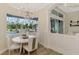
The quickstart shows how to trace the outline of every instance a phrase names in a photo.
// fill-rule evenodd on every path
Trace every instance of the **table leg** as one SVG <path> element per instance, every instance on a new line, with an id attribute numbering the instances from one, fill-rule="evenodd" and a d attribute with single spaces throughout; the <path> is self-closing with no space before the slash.
<path id="1" fill-rule="evenodd" d="M 23 44 L 21 44 L 20 50 L 20 54 L 22 54 L 22 52 Z"/>

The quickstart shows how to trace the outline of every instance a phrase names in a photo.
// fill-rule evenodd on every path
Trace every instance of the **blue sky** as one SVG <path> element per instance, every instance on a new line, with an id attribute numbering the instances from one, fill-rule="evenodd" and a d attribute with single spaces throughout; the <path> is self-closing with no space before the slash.
<path id="1" fill-rule="evenodd" d="M 37 23 L 35 20 L 25 19 L 13 17 L 7 17 L 7 22 L 10 23 L 14 22 L 16 25 L 17 22 L 21 24 L 26 24 L 26 23 L 30 24 L 32 21 L 34 25 L 35 24 Z"/>

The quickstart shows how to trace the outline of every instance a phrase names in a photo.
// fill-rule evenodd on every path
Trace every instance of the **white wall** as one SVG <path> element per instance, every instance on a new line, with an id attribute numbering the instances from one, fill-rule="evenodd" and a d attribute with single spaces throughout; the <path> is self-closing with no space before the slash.
<path id="1" fill-rule="evenodd" d="M 69 55 L 74 54 L 79 54 L 79 49 L 78 44 L 79 46 L 79 39 L 75 36 L 71 35 L 57 34 L 50 34 L 49 37 L 48 44 L 48 48 L 52 49 L 59 52 L 63 54 L 71 54 Z"/>
<path id="2" fill-rule="evenodd" d="M 39 39 L 41 40 L 39 40 L 41 44 L 44 44 L 42 45 L 47 46 L 47 29 L 48 31 L 47 25 L 49 24 L 46 24 L 48 20 L 47 21 L 48 17 L 47 14 L 47 10 L 43 9 L 44 10 L 41 10 L 38 12 L 37 13 L 39 20 L 39 30 L 40 32 L 39 37 L 40 35 Z M 44 17 L 43 18 L 43 16 L 44 16 Z"/>
<path id="3" fill-rule="evenodd" d="M 65 34 L 51 33 L 50 30 L 50 23 L 49 14 L 50 8 L 45 8 L 43 9 L 38 12 L 37 13 L 37 14 L 39 18 L 40 24 L 39 23 L 40 27 L 40 43 L 46 47 L 54 50 L 59 52 L 63 54 L 79 54 L 79 49 L 78 44 L 79 46 L 79 41 L 78 37 L 74 36 L 75 35 L 70 35 L 68 34 L 69 30 L 69 24 L 68 20 L 69 22 L 69 17 L 67 17 L 68 15 L 64 13 L 64 19 L 63 17 L 64 25 L 64 32 Z M 55 7 L 53 5 L 51 9 Z M 60 10 L 60 9 L 59 8 L 59 10 Z M 62 10 L 61 11 L 62 13 Z M 53 17 L 54 17 L 54 16 L 53 15 Z"/>
<path id="4" fill-rule="evenodd" d="M 77 37 L 73 35 L 66 34 L 68 31 L 69 27 L 69 23 L 67 18 L 65 17 L 68 16 L 64 13 L 63 12 L 64 17 L 64 18 L 60 20 L 62 20 L 64 24 L 63 25 L 64 34 L 52 33 L 50 31 L 50 19 L 48 19 L 48 29 L 49 27 L 48 31 L 47 36 L 48 34 L 47 42 L 48 40 L 48 46 L 47 47 L 51 49 L 53 49 L 63 54 L 79 54 L 79 52 L 78 48 L 79 50 L 78 43 L 79 45 L 78 41 L 79 41 Z M 59 8 L 58 11 L 59 9 L 61 13 L 62 12 Z M 55 16 L 51 16 L 54 18 Z M 59 17 L 58 19 L 60 19 Z M 58 17 L 56 17 L 56 18 L 57 18 Z"/>
<path id="5" fill-rule="evenodd" d="M 54 50 L 59 52 L 63 54 L 68 54 L 66 55 L 71 54 L 69 55 L 74 54 L 79 54 L 79 49 L 78 44 L 79 46 L 79 41 L 78 37 L 74 36 L 76 35 L 65 34 L 67 32 L 69 32 L 69 27 L 70 25 L 68 21 L 70 19 L 65 17 L 64 19 L 63 19 L 65 24 L 64 25 L 64 30 L 65 30 L 64 34 L 53 33 L 50 32 L 50 21 L 49 19 L 48 27 L 49 29 L 47 34 L 48 36 L 47 41 L 48 41 L 47 45 L 48 43 L 47 47 Z M 70 29 L 70 31 L 74 31 L 72 30 L 78 31 L 78 27 L 76 28 L 72 29 L 74 30 Z M 75 18 L 75 17 L 74 16 L 74 18 Z"/>
<path id="6" fill-rule="evenodd" d="M 71 19 L 73 21 L 79 21 L 79 12 L 78 11 L 76 12 L 68 13 L 68 18 L 67 16 L 68 20 L 69 24 L 68 22 L 69 28 L 68 26 L 69 30 L 68 28 L 68 33 L 71 34 L 79 33 L 79 26 L 71 26 L 70 28 L 70 23 Z"/>

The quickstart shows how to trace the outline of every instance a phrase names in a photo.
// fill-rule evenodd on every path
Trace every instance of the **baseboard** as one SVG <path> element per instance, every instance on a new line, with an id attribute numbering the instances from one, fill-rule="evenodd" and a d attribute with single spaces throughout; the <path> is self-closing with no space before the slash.
<path id="1" fill-rule="evenodd" d="M 62 55 L 64 55 L 64 51 L 63 53 L 60 49 L 53 47 L 48 47 L 50 46 L 46 47 L 57 52 L 61 54 Z"/>
<path id="2" fill-rule="evenodd" d="M 65 55 L 62 53 L 59 52 L 61 52 L 59 48 L 58 51 L 56 48 L 52 48 L 40 42 L 39 44 L 40 44 L 46 48 L 53 50 L 59 53 L 62 55 Z"/>
<path id="3" fill-rule="evenodd" d="M 7 48 L 4 49 L 0 51 L 0 55 L 6 51 L 7 51 Z"/>
<path id="4" fill-rule="evenodd" d="M 48 48 L 46 45 L 40 42 L 38 43 L 40 44 L 46 48 Z"/>

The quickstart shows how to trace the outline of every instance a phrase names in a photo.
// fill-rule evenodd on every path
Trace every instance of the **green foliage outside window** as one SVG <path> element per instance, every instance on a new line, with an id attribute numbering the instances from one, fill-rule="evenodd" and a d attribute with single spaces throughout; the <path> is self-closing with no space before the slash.
<path id="1" fill-rule="evenodd" d="M 17 29 L 21 29 L 21 24 L 17 23 L 16 26 Z"/>
<path id="2" fill-rule="evenodd" d="M 12 21 L 12 23 L 7 25 L 7 28 L 11 30 L 9 31 L 13 31 L 13 29 L 16 29 L 16 23 L 15 25 Z"/>

